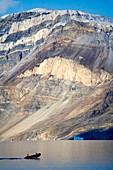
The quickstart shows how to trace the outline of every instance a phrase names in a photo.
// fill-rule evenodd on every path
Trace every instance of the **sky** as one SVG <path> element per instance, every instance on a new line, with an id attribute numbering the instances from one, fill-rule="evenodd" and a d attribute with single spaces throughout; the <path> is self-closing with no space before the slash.
<path id="1" fill-rule="evenodd" d="M 93 14 L 97 14 L 108 17 L 113 18 L 113 0 L 0 0 L 0 16 L 4 16 L 2 15 L 13 13 L 20 12 L 28 10 L 35 8 L 44 8 L 51 9 L 62 10 L 64 9 L 69 10 L 67 9 L 75 10 L 79 10 Z"/>

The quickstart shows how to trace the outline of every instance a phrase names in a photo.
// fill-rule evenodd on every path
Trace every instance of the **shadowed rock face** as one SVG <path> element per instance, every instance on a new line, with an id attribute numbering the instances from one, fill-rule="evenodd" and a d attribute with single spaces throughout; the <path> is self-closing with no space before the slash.
<path id="1" fill-rule="evenodd" d="M 112 115 L 113 111 L 113 19 L 109 19 L 99 16 L 92 15 L 78 11 L 58 11 L 42 9 L 37 9 L 0 18 L 0 97 L 0 115 L 1 139 L 6 139 L 14 138 L 20 140 L 30 139 L 34 140 L 41 139 L 67 139 L 75 135 L 84 135 L 92 132 L 90 139 L 99 139 L 97 133 L 104 131 L 108 131 L 113 125 L 113 119 Z M 107 133 L 103 133 L 102 139 L 111 139 L 106 137 Z"/>

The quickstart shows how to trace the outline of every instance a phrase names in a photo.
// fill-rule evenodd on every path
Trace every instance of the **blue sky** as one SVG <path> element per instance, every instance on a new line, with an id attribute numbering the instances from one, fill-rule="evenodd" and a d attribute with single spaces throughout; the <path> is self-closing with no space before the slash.
<path id="1" fill-rule="evenodd" d="M 113 0 L 0 0 L 0 16 L 11 13 L 19 12 L 28 10 L 34 8 L 41 8 L 58 9 L 56 10 L 61 9 L 61 10 L 65 9 L 80 10 L 86 12 L 94 14 L 97 14 L 102 15 L 108 17 L 112 17 L 113 19 Z"/>

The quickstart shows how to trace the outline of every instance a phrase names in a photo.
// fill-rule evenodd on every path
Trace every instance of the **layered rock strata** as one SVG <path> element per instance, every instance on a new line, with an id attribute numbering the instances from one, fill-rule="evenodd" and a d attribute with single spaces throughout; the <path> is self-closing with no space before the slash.
<path id="1" fill-rule="evenodd" d="M 42 139 L 67 139 L 74 135 L 80 135 L 85 137 L 85 133 L 90 131 L 97 130 L 98 133 L 105 131 L 102 139 L 113 139 L 108 132 L 113 125 L 113 119 L 112 115 L 113 111 L 113 19 L 109 19 L 101 16 L 84 13 L 80 11 L 75 11 L 67 10 L 61 11 L 41 9 L 36 9 L 21 13 L 5 16 L 0 18 L 0 101 L 0 125 L 1 129 L 0 131 L 2 140 L 7 140 L 12 138 L 20 140 L 24 140 L 29 139 L 33 140 Z M 95 132 L 91 139 L 100 139 Z"/>

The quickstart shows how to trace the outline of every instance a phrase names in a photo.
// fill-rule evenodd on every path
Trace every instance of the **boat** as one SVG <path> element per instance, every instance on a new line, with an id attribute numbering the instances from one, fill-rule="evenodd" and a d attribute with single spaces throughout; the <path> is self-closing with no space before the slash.
<path id="1" fill-rule="evenodd" d="M 24 158 L 25 159 L 38 159 L 41 155 L 41 153 L 37 153 L 32 155 L 27 154 Z"/>

